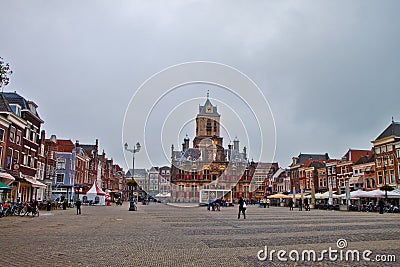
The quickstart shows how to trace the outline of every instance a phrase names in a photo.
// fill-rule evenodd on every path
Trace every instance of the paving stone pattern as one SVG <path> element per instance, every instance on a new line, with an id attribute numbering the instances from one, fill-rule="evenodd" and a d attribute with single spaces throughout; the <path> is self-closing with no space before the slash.
<path id="1" fill-rule="evenodd" d="M 306 212 L 277 207 L 263 208 L 252 206 L 248 208 L 246 221 L 242 218 L 237 220 L 237 207 L 222 208 L 220 212 L 210 212 L 204 207 L 175 207 L 162 204 L 138 205 L 138 211 L 128 211 L 128 202 L 122 206 L 100 207 L 82 207 L 82 215 L 76 215 L 75 209 L 46 211 L 41 211 L 40 217 L 8 217 L 0 219 L 0 241 L 1 247 L 0 266 L 400 266 L 400 214 L 385 214 L 314 210 Z M 259 261 L 256 253 L 267 245 L 269 250 L 294 250 L 313 249 L 318 252 L 328 248 L 337 249 L 336 241 L 343 238 L 349 243 L 347 249 L 372 250 L 374 255 L 379 254 L 396 255 L 397 262 L 384 263 L 368 262 L 333 262 L 326 258 L 320 262 L 301 261 L 297 262 L 279 262 L 275 255 L 274 261 Z"/>

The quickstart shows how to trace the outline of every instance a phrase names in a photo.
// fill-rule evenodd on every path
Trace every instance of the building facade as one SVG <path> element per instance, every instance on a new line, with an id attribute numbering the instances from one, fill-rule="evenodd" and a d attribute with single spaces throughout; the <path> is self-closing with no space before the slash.
<path id="1" fill-rule="evenodd" d="M 376 177 L 377 187 L 381 187 L 385 185 L 388 185 L 396 188 L 400 188 L 400 182 L 399 178 L 400 168 L 399 164 L 400 154 L 400 122 L 396 122 L 392 119 L 392 123 L 372 142 L 374 151 L 376 155 L 375 163 L 376 171 Z"/>
<path id="2" fill-rule="evenodd" d="M 273 180 L 272 178 L 274 174 L 279 168 L 279 167 L 278 163 L 257 162 L 259 163 L 256 163 L 256 168 L 254 171 L 253 179 L 252 180 L 253 190 L 253 195 L 256 199 L 260 199 L 264 197 L 264 196 L 273 192 Z"/>
<path id="3" fill-rule="evenodd" d="M 353 176 L 353 165 L 363 157 L 369 157 L 374 153 L 370 150 L 349 149 L 339 162 L 337 163 L 336 168 L 337 182 L 338 190 L 339 194 L 344 193 L 348 182 L 350 189 L 359 189 L 363 188 L 363 184 L 364 182 L 362 177 L 357 174 L 357 176 Z"/>
<path id="4" fill-rule="evenodd" d="M 159 169 L 160 168 L 152 166 L 154 167 L 151 167 L 148 173 L 148 194 L 152 197 L 154 197 L 159 194 L 160 186 L 160 176 Z"/>
<path id="5" fill-rule="evenodd" d="M 223 148 L 223 138 L 220 134 L 220 115 L 218 112 L 217 107 L 212 104 L 207 93 L 207 98 L 204 105 L 199 105 L 199 110 L 196 119 L 196 135 L 193 140 L 193 146 L 190 148 L 190 140 L 188 136 L 185 137 L 181 150 L 175 150 L 173 145 L 171 149 L 171 157 L 172 163 L 171 168 L 172 200 L 178 202 L 199 202 L 200 191 L 214 189 L 227 190 L 231 191 L 233 197 L 251 197 L 252 193 L 250 189 L 250 185 L 255 166 L 251 166 L 247 159 L 246 146 L 241 153 L 239 146 L 239 141 L 236 137 L 232 144 L 229 144 L 228 149 Z"/>
<path id="6" fill-rule="evenodd" d="M 375 172 L 375 158 L 376 156 L 374 152 L 372 155 L 368 156 L 364 156 L 359 159 L 353 166 L 353 177 L 357 177 L 357 181 L 362 182 L 361 186 L 356 186 L 358 187 L 354 189 L 363 189 L 367 191 L 377 189 L 376 175 Z"/>
<path id="7" fill-rule="evenodd" d="M 311 181 L 316 182 L 314 174 L 312 178 L 306 177 L 306 163 L 309 164 L 314 161 L 323 161 L 325 162 L 329 160 L 329 156 L 328 153 L 322 154 L 304 154 L 300 153 L 298 157 L 293 157 L 291 165 L 289 166 L 290 172 L 290 178 L 292 190 L 294 189 L 296 193 L 299 193 L 307 187 L 307 180 L 310 185 Z M 319 167 L 313 167 L 312 171 L 316 171 L 314 170 Z M 311 169 L 307 171 L 309 175 L 311 170 Z"/>
<path id="8" fill-rule="evenodd" d="M 46 186 L 37 179 L 38 163 L 40 160 L 41 146 L 40 129 L 43 122 L 37 111 L 38 106 L 32 101 L 26 99 L 15 92 L 5 92 L 0 94 L 0 114 L 1 118 L 0 123 L 0 135 L 1 139 L 0 150 L 0 160 L 2 170 L 13 177 L 11 197 L 11 201 L 30 201 L 43 199 Z M 41 163 L 38 169 L 42 169 Z M 39 174 L 39 178 L 43 177 Z"/>

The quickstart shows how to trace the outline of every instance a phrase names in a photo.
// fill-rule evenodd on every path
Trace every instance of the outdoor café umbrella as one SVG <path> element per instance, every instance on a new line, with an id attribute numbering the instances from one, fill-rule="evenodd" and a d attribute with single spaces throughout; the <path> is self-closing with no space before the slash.
<path id="1" fill-rule="evenodd" d="M 293 197 L 291 196 L 290 196 L 278 193 L 278 194 L 271 195 L 266 198 L 273 199 L 281 199 L 279 198 L 289 199 Z"/>

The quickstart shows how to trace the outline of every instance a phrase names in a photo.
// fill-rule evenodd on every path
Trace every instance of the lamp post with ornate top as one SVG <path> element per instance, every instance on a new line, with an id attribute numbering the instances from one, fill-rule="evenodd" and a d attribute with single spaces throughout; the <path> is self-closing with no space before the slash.
<path id="1" fill-rule="evenodd" d="M 125 143 L 124 146 L 125 150 L 132 153 L 132 178 L 134 181 L 134 169 L 135 157 L 135 153 L 139 152 L 141 148 L 141 146 L 139 142 L 137 142 L 135 146 L 131 149 L 128 148 L 128 143 Z"/>

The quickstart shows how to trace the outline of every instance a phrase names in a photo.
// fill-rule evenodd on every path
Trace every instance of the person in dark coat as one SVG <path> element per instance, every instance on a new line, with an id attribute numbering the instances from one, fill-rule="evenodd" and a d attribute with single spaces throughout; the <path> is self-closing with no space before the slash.
<path id="1" fill-rule="evenodd" d="M 308 200 L 307 197 L 304 201 L 304 206 L 306 211 L 310 211 L 309 202 L 308 204 Z"/>
<path id="2" fill-rule="evenodd" d="M 80 199 L 78 197 L 78 199 L 75 204 L 77 209 L 77 215 L 80 215 L 81 213 L 81 205 L 82 203 Z"/>
<path id="3" fill-rule="evenodd" d="M 383 199 L 381 198 L 378 203 L 379 207 L 379 210 L 380 214 L 383 214 L 384 204 L 385 204 Z"/>
<path id="4" fill-rule="evenodd" d="M 242 213 L 244 217 L 245 220 L 246 218 L 246 207 L 244 207 L 245 202 L 241 196 L 238 203 L 239 204 L 239 208 L 238 219 L 240 219 L 240 214 Z"/>
<path id="5" fill-rule="evenodd" d="M 301 197 L 299 200 L 299 211 L 302 211 L 302 207 L 303 203 Z"/>

